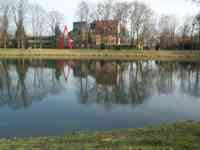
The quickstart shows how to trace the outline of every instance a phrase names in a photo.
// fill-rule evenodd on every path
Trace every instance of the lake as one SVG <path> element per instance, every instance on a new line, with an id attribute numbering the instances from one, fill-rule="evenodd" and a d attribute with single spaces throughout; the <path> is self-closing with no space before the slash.
<path id="1" fill-rule="evenodd" d="M 129 128 L 136 128 L 148 126 L 155 126 L 164 123 L 169 123 L 184 120 L 189 120 L 200 121 L 200 62 L 172 62 L 150 61 L 136 61 L 132 62 L 112 61 L 64 61 L 60 60 L 56 61 L 28 60 L 2 60 L 0 63 L 0 137 L 17 137 L 40 136 L 58 136 L 63 135 L 68 132 L 81 131 L 96 131 Z"/>

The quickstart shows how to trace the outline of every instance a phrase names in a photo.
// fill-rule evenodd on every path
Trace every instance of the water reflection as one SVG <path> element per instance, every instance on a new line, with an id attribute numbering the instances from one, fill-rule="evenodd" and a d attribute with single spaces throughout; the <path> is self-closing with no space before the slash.
<path id="1" fill-rule="evenodd" d="M 75 83 L 74 85 L 81 104 L 90 104 L 95 103 L 103 106 L 107 109 L 111 109 L 113 105 L 131 105 L 135 106 L 139 104 L 142 104 L 151 97 L 157 95 L 169 95 L 181 93 L 198 98 L 200 97 L 200 86 L 199 79 L 200 63 L 172 62 L 137 61 L 133 62 L 124 62 L 86 61 L 75 62 L 71 61 L 34 61 L 17 60 L 13 61 L 1 61 L 0 66 L 0 105 L 3 106 L 7 105 L 13 109 L 19 109 L 28 107 L 34 102 L 42 101 L 48 94 L 57 95 L 68 87 L 64 85 Z M 68 82 L 68 80 L 72 80 L 75 82 Z"/>
<path id="2" fill-rule="evenodd" d="M 79 69 L 80 78 L 79 76 L 80 84 L 80 95 L 81 103 L 85 104 L 88 103 L 95 102 L 99 104 L 107 106 L 111 106 L 111 104 L 130 104 L 135 105 L 144 103 L 147 100 L 152 96 L 159 95 L 170 95 L 183 93 L 197 98 L 200 96 L 199 87 L 199 71 L 200 63 L 187 63 L 181 62 L 177 63 L 173 62 L 154 62 L 150 61 L 144 62 L 139 61 L 135 62 L 129 62 L 125 63 L 117 62 L 104 62 L 82 63 L 79 64 Z M 88 79 L 93 77 L 93 80 Z M 83 82 L 85 84 L 83 87 Z"/>
<path id="3" fill-rule="evenodd" d="M 59 80 L 56 79 L 56 69 L 52 69 L 48 68 L 51 66 L 45 66 L 45 64 L 46 63 L 37 61 L 38 62 L 31 62 L 22 60 L 18 60 L 10 62 L 6 61 L 2 61 L 0 65 L 0 103 L 1 106 L 7 105 L 11 108 L 16 109 L 24 108 L 29 106 L 31 105 L 33 101 L 41 101 L 46 97 L 48 93 L 53 93 L 55 94 L 59 92 L 60 85 L 59 84 Z"/>
<path id="4" fill-rule="evenodd" d="M 80 78 L 79 76 L 80 84 L 80 99 L 83 104 L 95 102 L 101 105 L 104 105 L 109 108 L 113 104 L 122 104 L 120 105 L 129 104 L 139 104 L 143 103 L 145 99 L 151 95 L 150 92 L 151 87 L 147 84 L 151 84 L 146 73 L 147 70 L 145 70 L 146 64 L 141 62 L 128 63 L 114 62 L 93 62 L 91 63 L 80 63 L 80 69 L 75 69 L 79 70 Z M 139 68 L 138 65 L 142 65 Z"/>
<path id="5" fill-rule="evenodd" d="M 200 87 L 198 86 L 200 86 L 199 81 L 199 74 L 200 68 L 199 64 L 193 64 L 195 63 L 191 64 L 193 63 L 189 64 L 183 64 L 182 67 L 183 67 L 182 69 L 182 73 L 180 75 L 181 82 L 181 86 L 182 92 L 186 92 L 190 95 L 198 98 L 200 95 L 200 90 L 199 92 Z M 188 71 L 186 72 L 184 72 L 184 67 L 186 67 Z"/>

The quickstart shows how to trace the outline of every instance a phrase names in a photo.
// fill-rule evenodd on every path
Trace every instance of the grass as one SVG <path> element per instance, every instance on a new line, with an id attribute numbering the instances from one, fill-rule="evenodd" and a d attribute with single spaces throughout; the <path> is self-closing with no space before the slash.
<path id="1" fill-rule="evenodd" d="M 12 139 L 0 139 L 0 150 L 200 150 L 200 123 L 191 122 L 187 122 L 180 122 L 173 124 L 166 125 L 162 125 L 158 127 L 151 127 L 139 129 L 128 129 L 118 130 L 107 132 L 85 133 L 74 133 L 68 134 L 63 137 L 36 137 L 20 139 L 16 138 Z"/>
<path id="2" fill-rule="evenodd" d="M 29 50 L 11 49 L 0 49 L 0 59 L 35 59 L 56 60 L 60 59 L 65 60 L 120 60 L 124 61 L 145 60 L 149 60 L 170 61 L 200 61 L 200 51 L 147 51 L 135 50 L 131 51 L 123 50 L 118 51 L 110 50 L 90 50 L 92 49 L 84 50 L 79 49 L 73 50 L 67 50 L 45 49 Z"/>

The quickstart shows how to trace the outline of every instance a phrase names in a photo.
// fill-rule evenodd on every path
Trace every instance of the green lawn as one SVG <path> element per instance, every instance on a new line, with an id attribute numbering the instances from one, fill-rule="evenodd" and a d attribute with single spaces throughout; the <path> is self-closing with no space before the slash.
<path id="1" fill-rule="evenodd" d="M 158 127 L 151 127 L 140 129 L 128 129 L 118 130 L 107 132 L 85 133 L 78 133 L 68 134 L 63 137 L 43 137 L 20 139 L 17 138 L 13 139 L 0 139 L 0 150 L 200 150 L 200 123 L 188 122 L 180 122 L 175 124 L 167 125 L 162 125 Z"/>

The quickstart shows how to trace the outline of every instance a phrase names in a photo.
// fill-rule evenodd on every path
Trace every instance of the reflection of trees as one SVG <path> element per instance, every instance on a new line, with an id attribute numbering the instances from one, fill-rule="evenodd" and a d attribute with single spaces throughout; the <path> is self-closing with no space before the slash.
<path id="1" fill-rule="evenodd" d="M 173 93 L 175 87 L 173 79 L 173 75 L 175 72 L 176 67 L 176 63 L 174 62 L 158 62 L 157 65 L 158 69 L 157 82 L 158 93 L 161 94 L 168 94 Z"/>
<path id="2" fill-rule="evenodd" d="M 76 73 L 79 67 L 80 89 L 80 95 L 81 103 L 88 103 L 95 102 L 103 105 L 109 108 L 113 104 L 139 104 L 143 102 L 150 94 L 149 89 L 150 91 L 150 86 L 145 86 L 148 84 L 152 84 L 151 80 L 148 80 L 149 76 L 147 76 L 146 72 L 149 65 L 145 65 L 141 62 L 128 63 L 116 62 L 109 62 L 97 61 L 99 62 L 85 63 L 81 62 L 76 69 Z"/>
<path id="3" fill-rule="evenodd" d="M 26 100 L 28 96 L 25 84 L 24 85 L 24 81 L 26 74 L 27 68 L 24 62 L 22 61 L 18 61 L 16 64 L 16 72 L 18 75 L 18 79 L 13 80 L 13 79 L 10 72 L 11 70 L 11 68 L 8 62 L 9 61 L 3 61 L 2 60 L 1 65 L 0 74 L 1 72 L 0 81 L 0 96 L 1 94 L 0 104 L 3 105 L 8 104 L 10 107 L 15 108 L 17 107 L 17 103 L 18 104 L 26 106 L 28 105 L 28 101 L 24 101 L 25 98 Z M 16 83 L 14 82 L 15 80 L 16 82 Z"/>
<path id="4" fill-rule="evenodd" d="M 82 62 L 77 64 L 76 71 L 81 76 L 77 76 L 80 80 L 80 95 L 81 103 L 85 104 L 94 102 L 103 105 L 109 109 L 113 104 L 141 104 L 152 95 L 161 94 L 173 94 L 179 87 L 182 92 L 190 95 L 198 97 L 200 96 L 199 73 L 199 67 L 200 67 L 197 63 L 185 66 L 180 63 L 174 62 L 170 62 L 138 61 L 129 63 L 115 62 L 96 62 L 86 63 Z"/>
<path id="5" fill-rule="evenodd" d="M 113 91 L 114 99 L 116 99 L 114 103 L 124 104 L 128 103 L 128 92 L 126 87 L 128 86 L 125 79 L 126 77 L 126 70 L 128 66 L 126 65 L 129 65 L 121 62 L 117 62 L 116 67 L 116 72 L 113 73 L 115 74 L 118 81 L 116 83 L 113 87 Z"/>
<path id="6" fill-rule="evenodd" d="M 11 79 L 10 75 L 8 71 L 9 69 L 9 64 L 8 66 L 7 61 L 3 62 L 1 62 L 0 67 L 0 75 L 1 73 L 0 78 L 0 105 L 1 105 L 5 104 L 8 100 L 13 99 L 13 96 L 11 91 L 12 91 L 11 83 Z"/>
<path id="7" fill-rule="evenodd" d="M 80 94 L 81 94 L 80 96 L 82 103 L 85 103 L 88 98 L 88 94 L 89 90 L 87 89 L 89 89 L 88 85 L 89 87 L 88 78 L 88 73 L 87 69 L 83 63 L 81 61 L 79 68 L 80 66 L 80 71 L 81 69 L 80 74 Z"/>
<path id="8" fill-rule="evenodd" d="M 130 68 L 129 78 L 130 86 L 129 85 L 130 94 L 132 101 L 137 104 L 137 103 L 141 103 L 147 98 L 150 96 L 150 90 L 152 87 L 152 75 L 150 69 L 151 66 L 150 66 L 148 62 L 142 62 L 139 61 L 131 63 Z"/>
<path id="9" fill-rule="evenodd" d="M 0 74 L 1 72 L 0 81 L 0 105 L 6 105 L 6 104 L 10 107 L 14 109 L 17 109 L 31 105 L 33 101 L 40 101 L 42 100 L 50 93 L 54 94 L 60 91 L 58 88 L 60 88 L 60 86 L 59 82 L 56 77 L 56 73 L 55 64 L 54 62 L 52 66 L 46 66 L 49 64 L 46 62 L 38 61 L 29 63 L 31 62 L 20 60 L 16 60 L 13 65 L 6 63 L 1 63 L 0 68 Z"/>
<path id="10" fill-rule="evenodd" d="M 28 69 L 28 67 L 27 62 L 26 62 L 23 60 L 17 60 L 16 63 L 16 70 L 18 77 L 16 89 L 16 94 L 15 98 L 11 104 L 13 108 L 17 108 L 21 106 L 27 107 L 26 106 L 30 105 L 31 101 L 29 97 L 29 96 L 25 83 L 26 76 Z"/>
<path id="11" fill-rule="evenodd" d="M 28 77 L 26 78 L 30 80 L 28 81 L 27 79 L 26 84 L 27 88 L 28 86 L 28 91 L 30 94 L 32 101 L 40 101 L 44 99 L 49 93 L 54 94 L 60 93 L 59 92 L 61 87 L 58 74 L 62 74 L 59 72 L 61 72 L 59 66 L 56 62 L 52 62 L 48 61 L 49 62 L 39 61 L 35 61 L 31 68 L 31 72 L 30 72 Z M 33 76 L 33 77 L 31 76 L 32 74 Z"/>
<path id="12" fill-rule="evenodd" d="M 190 95 L 195 97 L 199 97 L 200 95 L 200 88 L 199 75 L 200 67 L 200 63 L 194 63 L 182 62 L 184 63 L 180 63 L 180 79 L 181 85 L 180 83 L 181 88 L 180 88 L 183 93 L 186 93 Z"/>
<path id="13" fill-rule="evenodd" d="M 200 97 L 200 83 L 199 79 L 200 63 L 161 62 L 147 61 L 123 62 L 113 62 L 97 61 L 95 62 L 85 61 L 83 62 L 75 62 L 76 65 L 73 71 L 77 84 L 75 84 L 79 91 L 80 100 L 82 104 L 96 103 L 104 106 L 108 109 L 114 105 L 118 104 L 123 105 L 131 104 L 134 105 L 141 104 L 153 95 L 160 94 L 170 94 L 175 93 L 177 89 L 182 93 L 196 97 Z M 61 82 L 60 81 L 63 74 L 63 70 L 65 63 L 60 63 L 52 61 L 28 61 L 19 60 L 11 62 L 5 61 L 0 61 L 0 106 L 7 105 L 13 109 L 17 109 L 29 106 L 31 105 L 33 101 L 41 101 L 49 94 L 56 94 L 62 90 Z"/>

